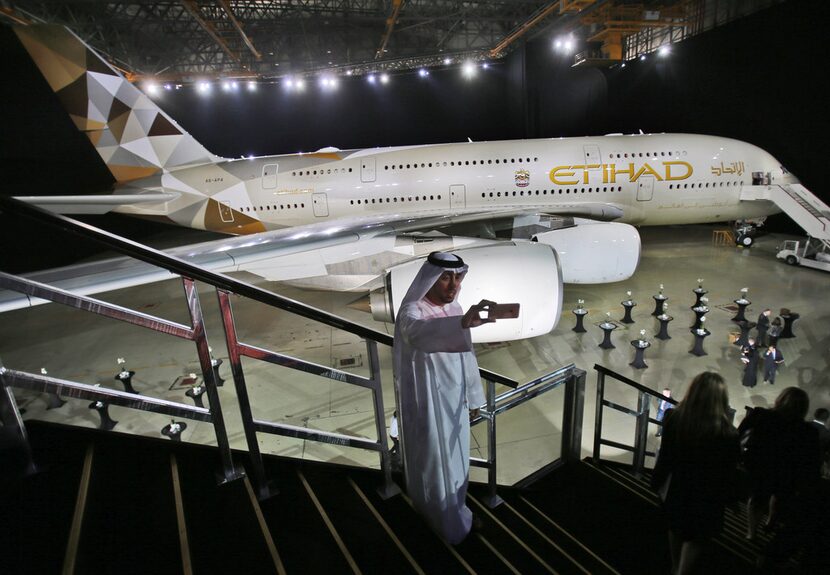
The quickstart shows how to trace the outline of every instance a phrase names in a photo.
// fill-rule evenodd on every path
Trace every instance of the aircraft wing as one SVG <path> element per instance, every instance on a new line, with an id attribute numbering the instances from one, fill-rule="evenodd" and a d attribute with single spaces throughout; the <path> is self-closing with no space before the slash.
<path id="1" fill-rule="evenodd" d="M 173 192 L 154 192 L 152 193 L 129 194 L 89 195 L 65 196 L 19 196 L 14 199 L 61 214 L 105 214 L 118 207 L 126 205 L 134 205 L 144 203 L 156 203 L 172 201 L 178 198 L 180 194 Z"/>
<path id="2" fill-rule="evenodd" d="M 544 213 L 530 208 L 519 210 L 494 210 L 489 212 L 460 210 L 451 214 L 424 213 L 418 215 L 382 214 L 354 217 L 241 236 L 236 236 L 165 250 L 168 254 L 213 271 L 224 273 L 249 272 L 270 281 L 287 281 L 300 286 L 346 291 L 367 291 L 381 286 L 385 271 L 408 260 L 425 256 L 431 251 L 502 243 L 504 240 L 452 235 L 453 228 L 485 227 L 488 222 L 516 221 L 544 217 L 551 208 L 547 206 Z M 125 256 L 26 274 L 27 278 L 82 295 L 88 295 L 160 281 L 173 277 L 165 270 Z M 621 208 L 608 204 L 562 205 L 562 212 L 611 219 L 621 216 Z M 0 312 L 46 303 L 15 292 L 0 292 Z M 626 224 L 604 224 L 629 228 Z"/>

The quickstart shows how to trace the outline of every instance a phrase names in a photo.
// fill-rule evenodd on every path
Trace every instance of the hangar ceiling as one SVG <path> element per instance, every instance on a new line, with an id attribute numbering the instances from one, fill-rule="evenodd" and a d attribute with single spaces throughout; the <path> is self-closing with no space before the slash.
<path id="1" fill-rule="evenodd" d="M 406 71 L 424 67 L 499 60 L 527 40 L 539 38 L 571 37 L 575 65 L 607 65 L 626 60 L 784 0 L 565 0 L 556 1 L 524 0 L 214 0 L 139 0 L 115 2 L 92 0 L 71 0 L 62 2 L 2 1 L 0 15 L 6 23 L 24 24 L 39 22 L 65 24 L 134 80 L 147 79 L 181 82 L 220 78 L 253 78 L 265 80 L 322 73 L 347 74 Z"/>

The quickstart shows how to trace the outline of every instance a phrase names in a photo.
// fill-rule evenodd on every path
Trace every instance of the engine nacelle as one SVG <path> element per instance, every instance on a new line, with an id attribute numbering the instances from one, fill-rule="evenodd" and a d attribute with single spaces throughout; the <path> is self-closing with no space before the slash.
<path id="1" fill-rule="evenodd" d="M 641 243 L 637 230 L 631 225 L 614 222 L 602 222 L 576 218 L 576 226 L 538 233 L 532 237 L 533 241 L 552 246 L 558 254 L 564 283 L 588 284 L 593 283 L 607 283 L 625 280 L 632 276 L 639 263 Z"/>
<path id="2" fill-rule="evenodd" d="M 549 333 L 557 324 L 561 314 L 563 288 L 557 253 L 549 245 L 526 242 L 518 243 L 507 242 L 496 245 L 453 250 L 470 266 L 457 299 L 464 310 L 484 299 L 502 303 L 521 303 L 519 318 L 504 319 L 471 329 L 473 342 L 480 343 L 523 339 Z M 426 258 L 420 258 L 392 268 L 386 273 L 385 287 L 370 294 L 371 311 L 375 320 L 392 322 L 408 289 Z"/>

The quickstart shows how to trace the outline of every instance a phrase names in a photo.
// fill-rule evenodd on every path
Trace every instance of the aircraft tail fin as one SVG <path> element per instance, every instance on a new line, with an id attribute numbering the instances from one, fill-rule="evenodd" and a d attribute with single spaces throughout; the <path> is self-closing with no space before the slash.
<path id="1" fill-rule="evenodd" d="M 63 26 L 51 25 L 15 26 L 14 31 L 60 100 L 79 130 L 86 134 L 118 182 L 123 183 L 147 177 L 180 167 L 214 162 L 220 159 L 209 152 L 165 113 L 147 96 L 134 86 L 71 31 Z"/>

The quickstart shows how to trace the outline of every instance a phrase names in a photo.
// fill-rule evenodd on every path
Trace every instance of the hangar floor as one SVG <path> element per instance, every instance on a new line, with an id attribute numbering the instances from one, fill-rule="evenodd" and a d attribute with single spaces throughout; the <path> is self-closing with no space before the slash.
<path id="1" fill-rule="evenodd" d="M 744 416 L 744 406 L 769 406 L 784 387 L 796 385 L 810 393 L 811 407 L 830 406 L 829 346 L 830 304 L 822 295 L 830 277 L 825 272 L 788 266 L 774 257 L 783 236 L 762 236 L 751 249 L 714 245 L 712 226 L 641 228 L 643 246 L 640 267 L 633 278 L 616 284 L 566 287 L 562 321 L 551 334 L 529 340 L 478 347 L 479 364 L 523 383 L 571 362 L 588 372 L 583 438 L 583 451 L 589 454 L 593 440 L 596 377 L 592 366 L 600 364 L 656 390 L 669 386 L 675 397 L 681 397 L 693 375 L 705 370 L 719 371 L 728 380 L 731 404 L 737 410 L 736 423 Z M 136 372 L 132 384 L 141 394 L 190 403 L 181 380 L 199 368 L 194 344 L 52 304 L 6 314 L 0 326 L 0 358 L 6 367 L 35 372 L 45 367 L 50 376 L 122 389 L 114 380 L 119 356 L 126 358 L 128 368 Z M 375 438 L 371 394 L 363 389 L 247 359 L 242 362 L 256 418 L 365 437 Z M 322 364 L 366 374 L 366 346 L 352 335 L 239 298 L 234 300 L 234 313 L 241 341 Z M 559 388 L 498 416 L 499 483 L 516 482 L 559 456 L 562 392 Z M 776 315 L 783 306 L 802 316 L 795 324 L 793 339 L 782 339 L 779 347 L 786 359 L 773 386 L 760 381 L 754 389 L 742 387 L 738 347 L 729 343 L 736 307 L 733 302 L 744 287 L 749 287 L 747 318 L 754 320 L 766 306 Z M 172 281 L 107 294 L 106 300 L 185 324 L 188 320 L 180 281 Z M 352 448 L 259 434 L 262 452 L 372 467 L 378 467 L 377 454 Z M 19 405 L 26 408 L 25 417 L 95 427 L 100 420 L 87 401 L 71 400 L 59 409 L 47 409 L 46 395 L 16 390 Z M 387 332 L 391 326 L 372 322 L 367 313 L 348 307 L 356 296 L 280 288 L 280 293 Z M 170 418 L 111 405 L 110 414 L 118 431 L 157 436 Z M 691 355 L 694 289 L 698 278 L 703 278 L 709 301 L 706 326 L 712 333 L 703 343 L 708 356 Z M 227 361 L 219 372 L 228 382 L 219 390 L 232 447 L 246 448 Z M 225 358 L 216 298 L 207 285 L 199 292 L 214 355 Z M 656 340 L 658 323 L 651 315 L 660 283 L 668 297 L 671 340 Z M 606 435 L 629 445 L 633 437 L 634 419 L 605 411 Z M 394 408 L 389 348 L 380 347 L 386 421 Z M 184 441 L 216 444 L 211 425 L 191 421 L 181 436 Z M 643 328 L 652 345 L 644 354 L 648 369 L 633 369 L 633 341 Z M 601 324 L 609 311 L 619 327 L 612 336 L 616 349 L 600 350 Z M 619 385 L 609 385 L 608 399 L 636 408 L 636 393 Z M 585 300 L 587 333 L 575 334 L 573 310 L 579 298 Z M 472 440 L 474 455 L 486 456 L 486 429 L 475 427 Z M 633 309 L 634 324 L 620 324 L 627 290 L 639 305 Z M 603 456 L 630 462 L 629 454 L 608 449 Z M 484 470 L 473 469 L 473 480 L 485 480 Z"/>

